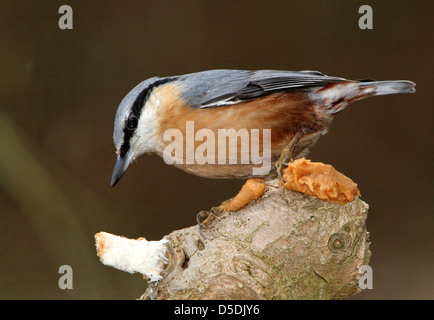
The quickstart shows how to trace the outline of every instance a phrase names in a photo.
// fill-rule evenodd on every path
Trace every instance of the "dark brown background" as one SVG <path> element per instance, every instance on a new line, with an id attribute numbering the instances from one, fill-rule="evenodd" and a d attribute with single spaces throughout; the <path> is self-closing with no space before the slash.
<path id="1" fill-rule="evenodd" d="M 95 254 L 93 234 L 100 231 L 155 240 L 174 230 L 194 224 L 196 213 L 234 195 L 244 182 L 233 180 L 210 180 L 189 175 L 165 164 L 158 156 L 143 157 L 128 170 L 123 180 L 114 189 L 108 188 L 115 159 L 112 132 L 115 111 L 123 96 L 140 81 L 155 75 L 165 76 L 216 68 L 314 70 L 345 78 L 406 79 L 417 82 L 417 94 L 377 97 L 359 102 L 337 116 L 328 133 L 310 152 L 310 159 L 331 164 L 358 183 L 364 200 L 370 204 L 368 227 L 372 240 L 374 287 L 354 297 L 360 299 L 396 299 L 434 298 L 434 238 L 432 142 L 433 134 L 432 110 L 433 12 L 433 1 L 373 1 L 374 30 L 359 30 L 358 25 L 360 1 L 7 1 L 3 0 L 0 9 L 0 299 L 55 299 L 134 299 L 144 291 L 145 284 L 140 275 L 130 275 L 102 265 Z M 58 28 L 58 7 L 63 4 L 70 4 L 74 11 L 74 29 L 63 31 Z M 66 263 L 74 270 L 73 290 L 60 290 L 58 286 L 58 268 Z"/>

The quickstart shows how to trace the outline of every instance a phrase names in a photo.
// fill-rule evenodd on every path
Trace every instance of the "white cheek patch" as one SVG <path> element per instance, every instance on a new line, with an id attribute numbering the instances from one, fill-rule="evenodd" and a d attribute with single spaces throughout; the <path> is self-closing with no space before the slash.
<path id="1" fill-rule="evenodd" d="M 132 138 L 131 144 L 137 156 L 144 153 L 153 151 L 158 144 L 158 140 L 155 134 L 157 129 L 156 116 L 157 110 L 160 104 L 160 99 L 153 94 L 152 93 L 145 105 L 143 106 L 138 125 L 134 135 Z"/>

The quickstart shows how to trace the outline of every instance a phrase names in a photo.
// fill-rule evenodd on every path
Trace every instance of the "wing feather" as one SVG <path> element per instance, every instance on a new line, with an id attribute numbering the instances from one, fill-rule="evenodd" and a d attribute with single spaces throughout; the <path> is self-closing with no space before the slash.
<path id="1" fill-rule="evenodd" d="M 296 89 L 323 86 L 327 84 L 345 81 L 345 79 L 336 77 L 329 77 L 317 71 L 286 71 L 264 70 L 255 71 L 237 70 L 212 70 L 180 76 L 179 81 L 182 87 L 183 96 L 191 106 L 199 108 L 207 108 L 235 104 L 244 101 L 258 98 L 278 92 Z"/>

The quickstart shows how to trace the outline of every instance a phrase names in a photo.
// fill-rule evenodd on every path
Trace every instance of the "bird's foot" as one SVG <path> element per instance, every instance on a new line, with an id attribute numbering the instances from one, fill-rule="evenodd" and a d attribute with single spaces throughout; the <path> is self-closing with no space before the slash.
<path id="1" fill-rule="evenodd" d="M 203 233 L 204 229 L 206 229 L 210 223 L 213 219 L 221 220 L 220 216 L 225 210 L 224 206 L 231 200 L 227 200 L 223 202 L 217 207 L 212 207 L 209 211 L 205 210 L 200 211 L 196 216 L 196 220 L 198 225 L 199 225 L 199 231 L 204 238 L 206 238 Z"/>
<path id="2" fill-rule="evenodd" d="M 284 163 L 282 160 L 282 158 L 281 158 L 276 162 L 275 166 L 275 170 L 279 177 L 282 181 L 284 183 L 286 183 L 286 180 L 284 179 L 283 172 L 284 168 L 288 166 L 288 162 Z M 291 157 L 289 160 L 289 162 L 293 162 L 294 161 Z"/>
<path id="3" fill-rule="evenodd" d="M 295 151 L 298 144 L 301 138 L 306 134 L 306 130 L 305 129 L 301 129 L 301 130 L 297 132 L 291 140 L 289 144 L 285 146 L 282 150 L 279 158 L 275 165 L 275 170 L 278 175 L 284 184 L 286 181 L 283 176 L 283 169 L 288 166 L 288 163 L 290 163 L 294 162 Z"/>

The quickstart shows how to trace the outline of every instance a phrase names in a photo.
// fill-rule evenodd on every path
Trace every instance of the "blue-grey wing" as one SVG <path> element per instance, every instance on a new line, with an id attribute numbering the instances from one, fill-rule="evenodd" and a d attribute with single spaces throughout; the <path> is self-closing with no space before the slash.
<path id="1" fill-rule="evenodd" d="M 323 86 L 327 84 L 345 81 L 345 79 L 336 77 L 330 77 L 316 71 L 286 71 L 264 70 L 253 71 L 243 70 L 211 70 L 180 76 L 177 80 L 182 89 L 182 94 L 187 103 L 193 107 L 202 108 L 214 107 L 235 104 L 243 101 L 255 99 L 264 96 L 281 91 L 319 86 Z"/>

